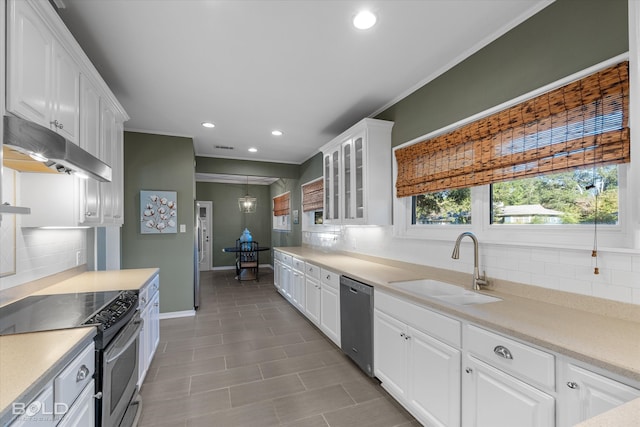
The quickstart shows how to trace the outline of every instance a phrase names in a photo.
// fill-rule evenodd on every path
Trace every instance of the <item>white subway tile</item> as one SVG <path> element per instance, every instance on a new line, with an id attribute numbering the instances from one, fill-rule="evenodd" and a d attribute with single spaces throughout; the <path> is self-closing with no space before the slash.
<path id="1" fill-rule="evenodd" d="M 628 287 L 611 285 L 594 284 L 592 288 L 593 288 L 593 296 L 618 301 L 624 302 L 628 302 L 632 299 L 633 293 L 632 289 Z"/>

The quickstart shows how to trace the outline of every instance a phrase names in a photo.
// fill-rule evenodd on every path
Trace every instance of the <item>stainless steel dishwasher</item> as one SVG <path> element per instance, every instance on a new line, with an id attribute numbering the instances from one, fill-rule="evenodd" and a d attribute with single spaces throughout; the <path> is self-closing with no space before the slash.
<path id="1" fill-rule="evenodd" d="M 372 286 L 359 282 L 345 276 L 341 276 L 340 281 L 341 344 L 342 351 L 348 356 L 369 376 L 373 377 L 373 316 L 374 306 Z"/>

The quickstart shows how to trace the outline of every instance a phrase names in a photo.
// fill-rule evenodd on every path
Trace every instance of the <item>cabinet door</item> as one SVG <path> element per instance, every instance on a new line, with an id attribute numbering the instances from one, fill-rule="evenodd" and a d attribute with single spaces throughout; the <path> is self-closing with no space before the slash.
<path id="1" fill-rule="evenodd" d="M 140 316 L 143 322 L 141 331 L 140 332 L 140 336 L 138 350 L 138 358 L 139 362 L 138 367 L 138 386 L 140 386 L 144 380 L 149 366 L 149 357 L 151 349 L 150 343 L 151 323 L 151 304 L 146 304 L 142 310 Z"/>
<path id="2" fill-rule="evenodd" d="M 286 298 L 291 301 L 292 299 L 292 271 L 290 266 L 283 264 L 280 278 L 282 283 L 282 292 L 285 297 Z"/>
<path id="3" fill-rule="evenodd" d="M 95 412 L 94 389 L 95 387 L 93 379 L 85 388 L 74 403 L 69 409 L 58 425 L 58 427 L 93 427 L 95 424 Z"/>
<path id="4" fill-rule="evenodd" d="M 102 105 L 101 110 L 101 160 L 113 168 L 116 147 L 115 146 L 116 127 L 115 114 L 108 105 Z M 103 223 L 113 223 L 114 219 L 114 204 L 113 202 L 114 186 L 113 182 L 101 182 L 101 187 Z"/>
<path id="5" fill-rule="evenodd" d="M 616 407 L 634 399 L 640 397 L 640 391 L 611 379 L 569 363 L 566 372 L 566 380 L 559 385 L 561 394 L 564 398 L 561 408 L 561 425 L 566 426 L 572 426 Z"/>
<path id="6" fill-rule="evenodd" d="M 17 115 L 46 127 L 50 128 L 51 70 L 51 61 L 53 38 L 52 34 L 43 23 L 36 13 L 26 1 L 9 1 L 8 6 L 7 21 L 8 25 L 7 40 L 8 44 L 7 61 L 8 70 L 7 81 L 7 109 Z"/>
<path id="7" fill-rule="evenodd" d="M 53 60 L 52 64 L 53 70 L 52 95 L 52 109 L 51 118 L 54 123 L 53 126 L 56 131 L 67 139 L 79 145 L 79 105 L 80 73 L 79 69 L 74 60 L 60 43 L 54 41 L 52 54 Z"/>
<path id="8" fill-rule="evenodd" d="M 100 97 L 97 90 L 85 77 L 81 75 L 80 82 L 80 107 L 81 111 L 80 122 L 80 146 L 94 156 L 99 158 L 101 156 L 100 145 Z M 101 222 L 101 206 L 100 183 L 93 179 L 88 179 L 83 181 L 83 185 L 80 217 L 83 224 L 97 224 Z"/>
<path id="9" fill-rule="evenodd" d="M 342 181 L 343 207 L 342 218 L 345 223 L 363 223 L 365 218 L 364 181 L 365 177 L 364 150 L 364 132 L 350 139 L 342 144 Z"/>
<path id="10" fill-rule="evenodd" d="M 114 156 L 112 164 L 112 207 L 114 224 L 121 226 L 124 222 L 124 205 L 123 201 L 124 197 L 124 162 L 123 149 L 124 127 L 122 122 L 117 122 L 115 127 L 114 146 Z"/>
<path id="11" fill-rule="evenodd" d="M 320 328 L 335 344 L 339 346 L 341 345 L 340 334 L 340 304 L 338 291 L 330 286 L 321 283 L 321 305 Z"/>
<path id="12" fill-rule="evenodd" d="M 293 279 L 293 300 L 294 306 L 300 310 L 304 313 L 305 307 L 305 278 L 304 274 L 294 270 L 292 273 Z"/>
<path id="13" fill-rule="evenodd" d="M 398 399 L 405 399 L 407 391 L 407 351 L 408 345 L 405 339 L 407 330 L 405 324 L 375 309 L 374 314 L 374 359 L 375 375 L 381 380 L 384 387 Z"/>
<path id="14" fill-rule="evenodd" d="M 276 260 L 274 260 L 274 285 L 279 292 L 280 292 L 281 288 L 281 278 L 280 280 L 281 265 L 280 261 Z"/>
<path id="15" fill-rule="evenodd" d="M 324 174 L 325 184 L 324 189 L 325 195 L 324 218 L 328 221 L 336 221 L 340 219 L 340 147 L 332 151 L 328 154 L 324 156 Z"/>
<path id="16" fill-rule="evenodd" d="M 447 426 L 451 427 L 460 425 L 460 374 L 461 352 L 409 326 L 407 340 L 409 345 L 408 352 L 409 387 L 408 389 L 409 401 L 418 417 L 424 424 L 436 426 Z"/>
<path id="17" fill-rule="evenodd" d="M 320 314 L 321 302 L 320 287 L 319 283 L 315 280 L 307 277 L 305 283 L 305 312 L 307 316 L 314 324 L 319 325 L 320 321 Z"/>
<path id="18" fill-rule="evenodd" d="M 159 292 L 156 292 L 149 304 L 149 325 L 148 329 L 149 339 L 149 352 L 147 356 L 148 364 L 150 365 L 152 361 L 159 343 L 160 334 L 159 313 L 160 313 L 159 306 Z"/>
<path id="19" fill-rule="evenodd" d="M 555 401 L 553 397 L 471 356 L 466 356 L 464 360 L 464 371 L 462 384 L 463 392 L 463 404 L 462 419 L 464 427 L 551 427 L 555 425 Z"/>

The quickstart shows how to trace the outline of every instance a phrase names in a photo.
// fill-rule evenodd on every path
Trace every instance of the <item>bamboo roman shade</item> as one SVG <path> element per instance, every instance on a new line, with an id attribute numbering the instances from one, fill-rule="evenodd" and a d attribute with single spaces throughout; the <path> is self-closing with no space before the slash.
<path id="1" fill-rule="evenodd" d="M 302 206 L 303 212 L 319 210 L 323 209 L 323 201 L 324 181 L 321 179 L 302 186 L 302 200 L 303 198 Z"/>
<path id="2" fill-rule="evenodd" d="M 628 76 L 628 62 L 623 62 L 489 116 L 463 126 L 451 132 L 396 150 L 398 169 L 396 189 L 398 197 L 412 196 L 430 192 L 469 187 L 554 172 L 559 172 L 587 166 L 630 162 L 630 147 L 628 121 L 629 89 Z"/>
<path id="3" fill-rule="evenodd" d="M 290 192 L 288 192 L 274 198 L 273 197 L 274 206 L 273 215 L 276 216 L 289 215 L 290 211 Z"/>

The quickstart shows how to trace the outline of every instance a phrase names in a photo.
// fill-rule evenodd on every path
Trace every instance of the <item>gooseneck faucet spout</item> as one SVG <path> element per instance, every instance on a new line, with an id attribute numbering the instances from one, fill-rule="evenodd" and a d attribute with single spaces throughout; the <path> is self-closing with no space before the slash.
<path id="1" fill-rule="evenodd" d="M 451 257 L 454 259 L 459 259 L 460 243 L 462 239 L 466 236 L 470 237 L 473 241 L 474 257 L 474 267 L 472 289 L 475 290 L 481 290 L 480 286 L 489 284 L 484 273 L 483 273 L 482 277 L 479 273 L 479 256 L 478 241 L 476 237 L 473 233 L 469 232 L 463 232 L 457 237 L 453 251 Z"/>

